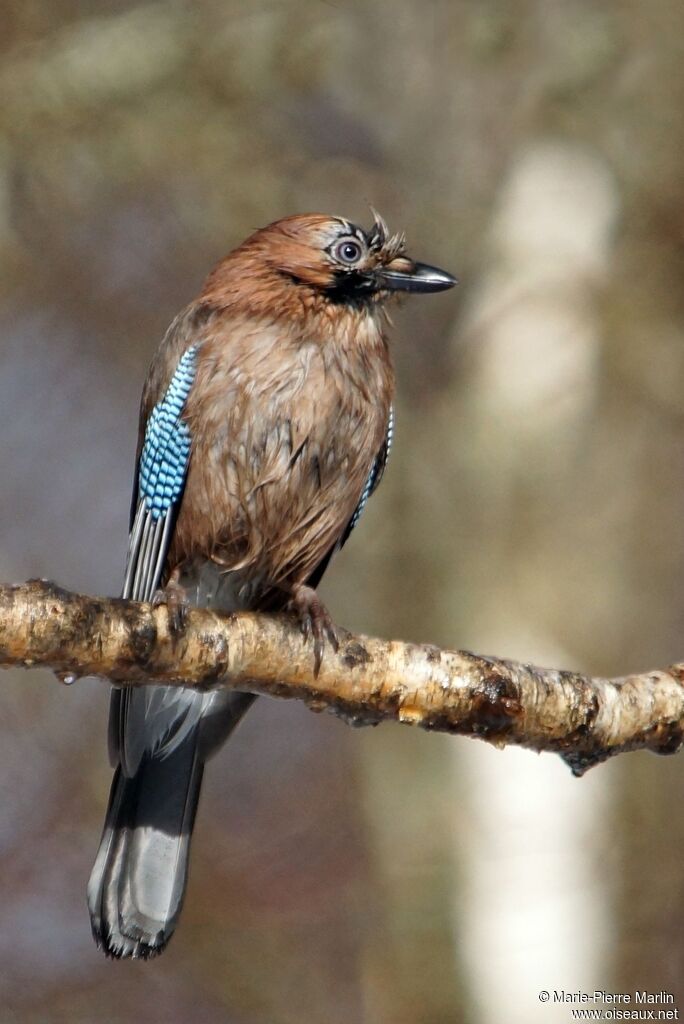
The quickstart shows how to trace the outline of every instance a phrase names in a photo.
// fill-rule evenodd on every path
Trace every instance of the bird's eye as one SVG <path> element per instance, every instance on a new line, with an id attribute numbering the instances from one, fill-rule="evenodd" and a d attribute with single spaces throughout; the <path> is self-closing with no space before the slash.
<path id="1" fill-rule="evenodd" d="M 333 250 L 334 257 L 341 262 L 350 265 L 359 261 L 363 254 L 363 250 L 360 242 L 352 238 L 345 238 L 336 243 Z"/>

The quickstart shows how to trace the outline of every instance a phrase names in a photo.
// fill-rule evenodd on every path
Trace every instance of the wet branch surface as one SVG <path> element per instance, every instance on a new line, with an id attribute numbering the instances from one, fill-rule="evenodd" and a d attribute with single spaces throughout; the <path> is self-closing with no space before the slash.
<path id="1" fill-rule="evenodd" d="M 271 696 L 300 699 L 314 711 L 329 710 L 356 726 L 391 720 L 453 734 L 475 736 L 498 745 L 511 744 L 560 754 L 576 775 L 618 753 L 640 748 L 663 754 L 676 753 L 682 744 L 684 725 L 684 664 L 614 679 L 597 678 L 458 651 L 342 633 L 338 652 L 327 646 L 319 674 L 315 677 L 312 645 L 304 640 L 297 625 L 287 617 L 245 613 L 226 615 L 193 608 L 180 631 L 170 631 L 167 608 L 70 593 L 45 580 L 0 587 L 0 666 L 49 667 L 63 678 L 98 675 L 121 685 L 151 682 L 207 688 L 229 686 Z"/>

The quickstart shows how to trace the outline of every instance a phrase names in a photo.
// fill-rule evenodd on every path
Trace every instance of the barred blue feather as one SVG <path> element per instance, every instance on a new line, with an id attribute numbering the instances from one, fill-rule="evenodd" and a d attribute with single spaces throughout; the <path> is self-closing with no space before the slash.
<path id="1" fill-rule="evenodd" d="M 131 529 L 122 597 L 140 601 L 149 601 L 159 586 L 163 572 L 176 507 L 182 495 L 190 456 L 191 440 L 189 428 L 181 417 L 196 371 L 197 345 L 185 350 L 163 397 L 154 407 L 147 422 L 139 463 L 137 505 Z"/>
<path id="2" fill-rule="evenodd" d="M 357 506 L 345 532 L 342 543 L 346 540 L 357 524 L 369 499 L 379 484 L 389 457 L 394 435 L 394 427 L 395 419 L 393 406 L 390 406 L 389 415 L 384 443 L 372 466 Z"/>
<path id="3" fill-rule="evenodd" d="M 139 497 L 145 500 L 148 509 L 155 520 L 161 518 L 176 501 L 182 493 L 190 451 L 191 438 L 188 426 L 180 417 L 195 376 L 197 347 L 192 345 L 182 356 L 164 397 L 153 409 L 148 419 L 139 467 Z"/>

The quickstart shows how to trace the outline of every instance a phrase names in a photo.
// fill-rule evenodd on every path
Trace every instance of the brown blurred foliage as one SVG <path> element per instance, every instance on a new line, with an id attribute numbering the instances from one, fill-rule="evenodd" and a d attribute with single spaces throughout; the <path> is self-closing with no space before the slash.
<path id="1" fill-rule="evenodd" d="M 121 582 L 139 391 L 153 348 L 176 310 L 191 297 L 211 263 L 254 228 L 287 213 L 317 209 L 367 221 L 370 202 L 407 235 L 413 253 L 459 274 L 461 289 L 397 311 L 394 350 L 400 380 L 397 443 L 385 482 L 324 587 L 335 616 L 350 628 L 615 674 L 683 658 L 683 465 L 684 8 L 673 0 L 513 0 L 287 0 L 171 2 L 4 0 L 0 59 L 0 405 L 1 409 L 0 574 L 4 580 L 46 575 L 76 589 L 115 593 Z M 550 775 L 549 760 L 517 760 L 454 740 L 393 728 L 356 732 L 294 706 L 261 701 L 207 774 L 184 920 L 167 953 L 152 964 L 106 964 L 88 934 L 85 887 L 107 797 L 106 690 L 95 681 L 64 691 L 40 674 L 4 676 L 0 720 L 0 1016 L 3 1022 L 88 1021 L 424 1024 L 493 1021 L 507 992 L 506 1022 L 570 1019 L 538 1004 L 539 988 L 669 989 L 684 1001 L 682 761 L 635 755 L 581 783 Z M 521 826 L 533 786 L 552 780 L 546 798 L 565 817 L 561 862 Z M 564 900 L 552 904 L 544 873 L 556 866 Z M 534 899 L 547 916 L 525 916 Z"/>

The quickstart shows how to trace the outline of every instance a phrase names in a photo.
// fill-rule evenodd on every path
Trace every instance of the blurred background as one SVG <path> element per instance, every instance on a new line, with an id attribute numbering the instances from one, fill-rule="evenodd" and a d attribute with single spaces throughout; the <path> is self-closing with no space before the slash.
<path id="1" fill-rule="evenodd" d="M 337 621 L 352 629 L 615 676 L 684 659 L 684 404 L 684 119 L 684 6 L 671 0 L 380 0 L 133 2 L 129 0 L 3 0 L 0 48 L 0 470 L 0 579 L 22 580 L 39 574 L 84 592 L 115 594 L 121 585 L 140 389 L 153 351 L 174 313 L 194 295 L 211 264 L 255 228 L 288 213 L 321 210 L 369 223 L 369 202 L 408 235 L 411 253 L 460 275 L 460 288 L 398 309 L 393 344 L 399 379 L 396 445 L 385 480 L 348 547 L 327 576 L 323 594 Z M 94 679 L 64 690 L 44 672 L 3 673 L 0 709 L 0 1018 L 1 1022 L 227 1022 L 235 1024 L 554 1024 L 570 1020 L 569 1007 L 539 1003 L 539 990 L 669 991 L 684 1012 L 684 759 L 632 753 L 575 780 L 557 759 L 393 726 L 358 731 L 292 703 L 261 700 L 205 776 L 186 907 L 179 930 L 163 957 L 150 963 L 106 963 L 91 941 L 84 895 L 111 779 L 106 752 L 107 687 Z"/>

